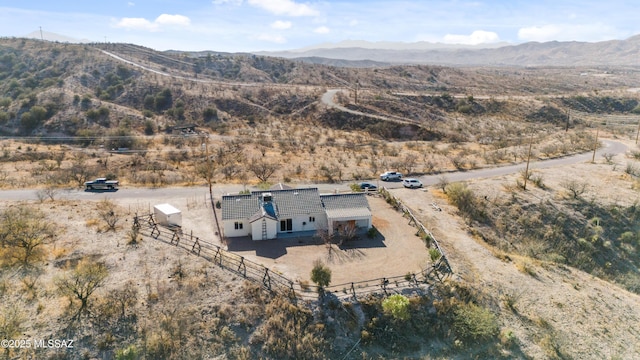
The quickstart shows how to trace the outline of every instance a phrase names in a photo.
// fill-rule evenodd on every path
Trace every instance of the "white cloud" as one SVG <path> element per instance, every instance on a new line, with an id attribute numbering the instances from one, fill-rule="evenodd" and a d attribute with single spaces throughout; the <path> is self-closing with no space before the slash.
<path id="1" fill-rule="evenodd" d="M 286 38 L 280 35 L 268 34 L 261 34 L 256 37 L 259 40 L 282 44 L 287 42 Z"/>
<path id="2" fill-rule="evenodd" d="M 284 15 L 297 17 L 300 16 L 315 16 L 320 13 L 307 4 L 297 3 L 291 0 L 248 0 L 248 3 L 253 6 L 261 8 L 277 15 Z"/>
<path id="3" fill-rule="evenodd" d="M 190 24 L 190 20 L 187 16 L 179 15 L 162 14 L 156 18 L 155 23 L 161 25 L 189 26 Z"/>
<path id="4" fill-rule="evenodd" d="M 152 22 L 144 18 L 123 18 L 115 22 L 112 26 L 118 28 L 122 28 L 130 30 L 145 30 L 154 32 L 160 30 L 161 26 L 176 26 L 185 27 L 189 26 L 191 22 L 187 16 L 180 15 L 161 14 Z"/>
<path id="5" fill-rule="evenodd" d="M 317 27 L 319 28 L 314 29 L 314 32 L 320 34 L 326 34 L 330 32 L 330 29 L 328 27 L 324 26 Z"/>
<path id="6" fill-rule="evenodd" d="M 618 37 L 619 35 L 615 29 L 610 26 L 599 23 L 585 25 L 575 24 L 551 24 L 540 26 L 534 26 L 522 28 L 518 30 L 518 38 L 523 41 L 533 41 L 544 42 L 556 40 L 557 41 L 601 41 Z"/>
<path id="7" fill-rule="evenodd" d="M 135 4 L 134 2 L 129 2 L 127 3 L 128 7 L 132 7 L 136 5 Z"/>
<path id="8" fill-rule="evenodd" d="M 288 29 L 292 27 L 292 23 L 289 21 L 282 21 L 278 20 L 271 24 L 271 27 L 275 29 L 282 29 L 280 30 Z"/>
<path id="9" fill-rule="evenodd" d="M 498 34 L 494 32 L 490 32 L 481 30 L 477 30 L 468 35 L 461 35 L 449 34 L 445 35 L 443 39 L 445 43 L 457 44 L 474 45 L 482 44 L 487 43 L 494 43 L 500 41 Z"/>
<path id="10" fill-rule="evenodd" d="M 359 21 L 355 19 L 354 19 L 350 21 L 349 24 L 349 25 L 353 27 L 354 26 L 358 25 L 359 23 Z"/>
<path id="11" fill-rule="evenodd" d="M 114 27 L 135 30 L 144 30 L 153 31 L 157 30 L 157 25 L 144 18 L 122 18 L 114 24 Z"/>

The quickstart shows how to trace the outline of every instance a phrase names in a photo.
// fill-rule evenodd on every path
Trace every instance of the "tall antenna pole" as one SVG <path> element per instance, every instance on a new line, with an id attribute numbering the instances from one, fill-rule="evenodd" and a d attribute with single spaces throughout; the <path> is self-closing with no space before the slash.
<path id="1" fill-rule="evenodd" d="M 635 144 L 638 144 L 638 138 L 640 134 L 640 121 L 639 121 L 637 133 L 636 137 Z"/>
<path id="2" fill-rule="evenodd" d="M 40 25 L 39 29 L 40 29 L 41 40 L 44 41 L 43 36 L 42 28 Z"/>

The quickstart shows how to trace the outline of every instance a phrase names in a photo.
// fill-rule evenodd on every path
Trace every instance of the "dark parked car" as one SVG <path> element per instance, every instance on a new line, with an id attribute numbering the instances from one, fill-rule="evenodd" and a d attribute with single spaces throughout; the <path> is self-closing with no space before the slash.
<path id="1" fill-rule="evenodd" d="M 360 189 L 361 189 L 365 191 L 373 191 L 377 190 L 377 186 L 373 184 L 366 182 L 362 182 L 364 183 L 360 183 Z"/>

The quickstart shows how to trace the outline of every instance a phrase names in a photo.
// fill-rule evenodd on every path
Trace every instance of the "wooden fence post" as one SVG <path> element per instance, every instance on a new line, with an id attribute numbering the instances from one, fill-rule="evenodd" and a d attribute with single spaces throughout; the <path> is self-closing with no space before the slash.
<path id="1" fill-rule="evenodd" d="M 196 240 L 193 245 L 191 251 L 199 256 L 201 251 L 201 246 L 199 242 L 199 238 L 197 237 L 196 236 Z M 196 250 L 196 246 L 197 248 L 197 253 Z"/>
<path id="2" fill-rule="evenodd" d="M 170 244 L 174 245 L 174 239 L 175 241 L 175 246 L 178 246 L 180 241 L 180 236 L 178 232 L 177 231 L 173 231 L 173 235 L 171 239 Z"/>
<path id="3" fill-rule="evenodd" d="M 240 273 L 246 278 L 246 266 L 244 262 L 244 257 L 240 256 L 241 260 L 236 271 Z M 241 267 L 243 271 L 241 273 Z"/>
<path id="4" fill-rule="evenodd" d="M 269 273 L 269 269 L 267 268 L 265 268 L 265 272 L 262 280 L 263 284 L 268 288 L 268 290 L 272 291 L 271 284 L 271 279 Z"/>
<path id="5" fill-rule="evenodd" d="M 151 236 L 155 238 L 157 240 L 160 235 L 161 234 L 159 229 L 158 228 L 157 224 L 154 223 L 152 226 L 153 228 L 151 234 Z M 153 234 L 157 232 L 157 234 Z"/>

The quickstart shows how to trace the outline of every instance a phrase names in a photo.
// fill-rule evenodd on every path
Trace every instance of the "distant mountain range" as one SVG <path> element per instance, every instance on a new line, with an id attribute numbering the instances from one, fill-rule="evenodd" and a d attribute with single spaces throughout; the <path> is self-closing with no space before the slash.
<path id="1" fill-rule="evenodd" d="M 87 43 L 91 40 L 83 39 L 78 39 L 46 31 L 40 31 L 36 30 L 24 36 L 26 38 L 42 40 L 55 42 L 78 43 Z"/>
<path id="2" fill-rule="evenodd" d="M 274 52 L 259 52 L 255 54 L 293 59 L 313 63 L 338 66 L 374 66 L 394 64 L 428 64 L 458 66 L 605 66 L 609 65 L 624 66 L 640 66 L 640 34 L 624 40 L 613 40 L 593 43 L 585 42 L 530 42 L 517 45 L 493 44 L 491 48 L 476 46 L 465 46 L 429 43 L 396 43 L 386 42 L 376 43 L 356 41 L 350 41 L 334 44 L 323 44 L 313 47 L 295 50 Z"/>

